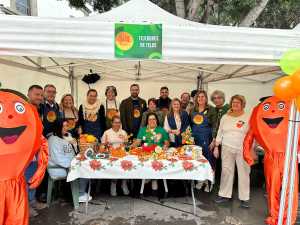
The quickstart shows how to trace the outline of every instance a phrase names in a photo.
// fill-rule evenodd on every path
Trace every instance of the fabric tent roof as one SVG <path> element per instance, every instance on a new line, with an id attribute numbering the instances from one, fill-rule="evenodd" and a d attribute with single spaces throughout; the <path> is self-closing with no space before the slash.
<path id="1" fill-rule="evenodd" d="M 177 17 L 165 11 L 147 0 L 132 0 L 120 6 L 100 15 L 82 18 L 41 18 L 37 17 L 0 15 L 0 55 L 7 56 L 26 56 L 25 58 L 7 57 L 1 57 L 0 63 L 9 64 L 17 66 L 33 67 L 38 70 L 68 77 L 68 70 L 69 66 L 75 67 L 75 76 L 80 76 L 88 72 L 90 68 L 111 76 L 132 79 L 145 79 L 162 78 L 178 80 L 195 78 L 201 72 L 206 82 L 253 75 L 271 74 L 267 80 L 271 80 L 281 74 L 276 62 L 288 48 L 300 48 L 300 29 L 289 30 L 246 28 L 200 24 Z M 163 23 L 163 60 L 157 61 L 118 60 L 114 59 L 114 24 L 119 22 L 140 24 Z"/>

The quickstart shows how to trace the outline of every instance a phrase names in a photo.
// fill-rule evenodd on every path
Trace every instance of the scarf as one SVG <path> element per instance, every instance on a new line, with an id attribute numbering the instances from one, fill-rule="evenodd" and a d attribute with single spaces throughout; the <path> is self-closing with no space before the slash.
<path id="1" fill-rule="evenodd" d="M 86 101 L 83 105 L 83 114 L 85 119 L 86 115 L 90 115 L 97 114 L 99 110 L 101 105 L 100 100 L 95 100 L 97 101 L 93 104 L 90 104 Z"/>

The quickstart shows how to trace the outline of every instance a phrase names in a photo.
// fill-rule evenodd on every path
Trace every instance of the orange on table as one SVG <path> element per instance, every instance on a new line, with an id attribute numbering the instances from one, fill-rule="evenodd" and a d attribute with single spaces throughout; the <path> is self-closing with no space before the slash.
<path id="1" fill-rule="evenodd" d="M 84 134 L 80 135 L 80 143 L 93 143 L 97 141 L 97 138 L 92 135 L 87 134 Z"/>
<path id="2" fill-rule="evenodd" d="M 142 152 L 143 151 L 139 148 L 132 148 L 131 150 L 130 148 L 129 154 L 132 155 L 137 155 L 137 156 L 141 154 Z"/>
<path id="3" fill-rule="evenodd" d="M 122 147 L 120 148 L 112 148 L 110 152 L 111 156 L 114 157 L 118 158 L 122 158 L 126 156 L 126 152 L 124 148 Z"/>

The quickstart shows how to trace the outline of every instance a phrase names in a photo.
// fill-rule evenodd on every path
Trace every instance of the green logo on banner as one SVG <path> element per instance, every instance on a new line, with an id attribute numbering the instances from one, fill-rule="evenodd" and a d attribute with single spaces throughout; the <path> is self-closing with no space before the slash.
<path id="1" fill-rule="evenodd" d="M 162 59 L 162 24 L 139 25 L 135 24 L 115 24 L 115 58 L 127 58 L 150 59 Z"/>

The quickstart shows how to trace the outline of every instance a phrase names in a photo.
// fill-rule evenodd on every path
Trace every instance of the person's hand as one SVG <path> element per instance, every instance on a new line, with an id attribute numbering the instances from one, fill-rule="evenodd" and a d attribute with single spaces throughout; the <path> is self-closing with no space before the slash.
<path id="1" fill-rule="evenodd" d="M 168 150 L 168 146 L 166 145 L 164 145 L 163 148 L 164 151 L 167 151 Z"/>
<path id="2" fill-rule="evenodd" d="M 174 133 L 175 135 L 179 135 L 180 134 L 180 130 L 174 130 Z"/>
<path id="3" fill-rule="evenodd" d="M 176 130 L 170 130 L 169 133 L 172 134 L 176 134 Z"/>
<path id="4" fill-rule="evenodd" d="M 218 146 L 215 146 L 213 153 L 213 154 L 215 158 L 219 158 L 219 151 Z"/>

